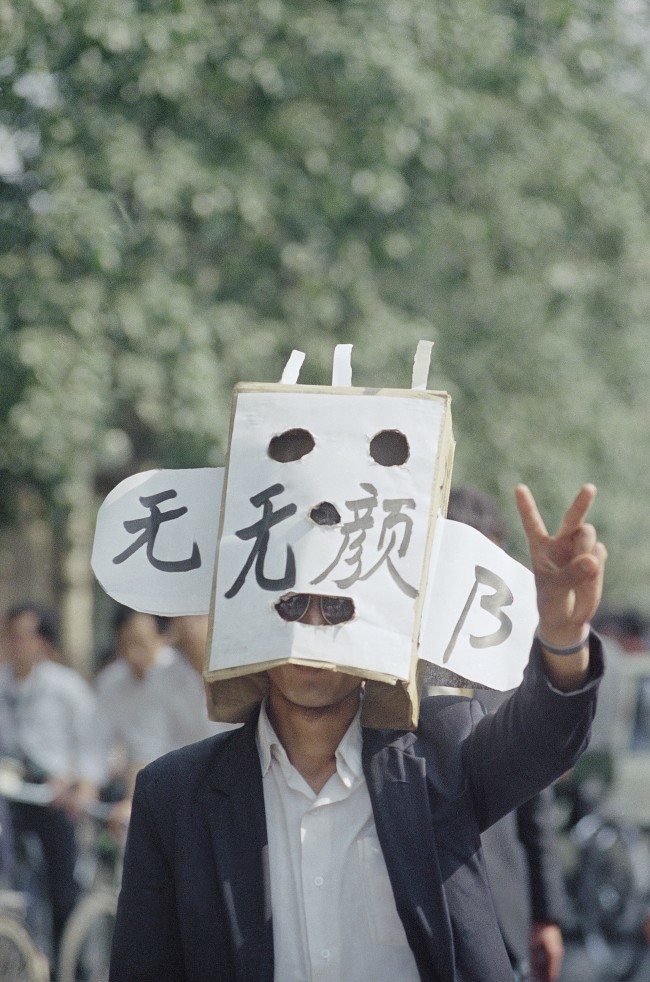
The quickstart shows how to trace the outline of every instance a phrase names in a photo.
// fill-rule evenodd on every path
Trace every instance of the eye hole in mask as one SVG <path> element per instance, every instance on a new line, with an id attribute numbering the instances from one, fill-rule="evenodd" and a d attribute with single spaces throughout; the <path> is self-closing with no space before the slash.
<path id="1" fill-rule="evenodd" d="M 372 458 L 379 464 L 386 467 L 403 465 L 408 460 L 410 453 L 409 445 L 406 436 L 399 430 L 382 430 L 374 436 L 370 442 L 369 451 Z"/>
<path id="2" fill-rule="evenodd" d="M 310 453 L 315 447 L 314 437 L 306 430 L 301 428 L 293 428 L 271 438 L 268 447 L 268 454 L 271 459 L 283 463 L 296 461 Z"/>

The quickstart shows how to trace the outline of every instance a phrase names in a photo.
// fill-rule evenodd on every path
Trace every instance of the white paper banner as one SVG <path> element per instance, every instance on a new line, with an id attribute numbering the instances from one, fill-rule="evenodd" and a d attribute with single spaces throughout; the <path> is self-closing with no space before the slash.
<path id="1" fill-rule="evenodd" d="M 155 470 L 132 476 L 117 486 L 105 500 L 98 514 L 92 557 L 92 567 L 98 580 L 109 595 L 119 602 L 139 611 L 171 616 L 203 614 L 209 611 L 223 481 L 223 468 Z"/>
<path id="2" fill-rule="evenodd" d="M 438 519 L 430 567 L 430 574 L 420 635 L 420 658 L 448 669 L 475 682 L 503 691 L 517 686 L 521 680 L 538 620 L 534 577 L 531 572 L 470 526 L 446 519 Z"/>

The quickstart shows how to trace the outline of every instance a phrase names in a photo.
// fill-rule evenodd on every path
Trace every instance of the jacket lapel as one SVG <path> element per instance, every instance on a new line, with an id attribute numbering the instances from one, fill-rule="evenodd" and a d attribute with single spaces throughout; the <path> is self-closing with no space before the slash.
<path id="1" fill-rule="evenodd" d="M 416 734 L 364 729 L 363 765 L 373 809 L 376 826 L 398 910 L 422 977 L 446 982 L 455 978 L 453 936 L 443 885 L 432 819 L 426 776 L 426 759 L 416 754 L 417 741 Z"/>
<path id="2" fill-rule="evenodd" d="M 256 713 L 251 720 L 227 739 L 206 785 L 203 798 L 208 814 L 213 850 L 236 963 L 237 978 L 243 982 L 273 982 L 273 940 L 268 865 L 268 850 L 261 771 L 255 739 L 257 720 Z"/>

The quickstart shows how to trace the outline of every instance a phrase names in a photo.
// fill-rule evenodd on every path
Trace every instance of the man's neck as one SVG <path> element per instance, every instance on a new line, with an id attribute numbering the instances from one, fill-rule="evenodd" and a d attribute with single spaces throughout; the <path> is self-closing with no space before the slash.
<path id="1" fill-rule="evenodd" d="M 148 658 L 135 664 L 129 663 L 132 674 L 137 681 L 143 681 L 158 662 L 160 658 L 160 654 L 165 645 L 161 645 L 153 651 L 152 651 Z"/>
<path id="2" fill-rule="evenodd" d="M 306 708 L 292 703 L 276 687 L 270 686 L 267 708 L 270 721 L 292 764 L 315 792 L 319 793 L 336 770 L 336 750 L 359 709 L 360 693 L 357 689 L 346 696 L 339 702 L 323 708 Z"/>

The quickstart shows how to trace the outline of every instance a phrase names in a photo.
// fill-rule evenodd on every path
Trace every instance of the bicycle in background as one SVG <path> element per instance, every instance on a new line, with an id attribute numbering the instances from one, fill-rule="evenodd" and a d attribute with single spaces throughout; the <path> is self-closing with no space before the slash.
<path id="1" fill-rule="evenodd" d="M 0 890 L 0 982 L 49 982 L 50 974 L 49 961 L 33 942 L 26 927 L 26 904 L 24 895 L 17 891 Z"/>
<path id="2" fill-rule="evenodd" d="M 28 928 L 28 895 L 23 891 L 15 888 L 14 878 L 15 872 L 15 856 L 8 815 L 3 797 L 2 822 L 0 829 L 0 844 L 3 858 L 2 873 L 2 882 L 0 886 L 0 982 L 46 982 L 49 978 L 49 961 L 34 940 Z"/>
<path id="3" fill-rule="evenodd" d="M 113 804 L 105 802 L 98 802 L 88 810 L 89 818 L 81 844 L 79 878 L 84 893 L 66 924 L 59 951 L 58 982 L 108 982 L 112 939 L 117 909 L 126 827 L 114 828 L 112 820 Z"/>
<path id="4" fill-rule="evenodd" d="M 557 795 L 565 814 L 560 828 L 564 835 L 567 888 L 572 904 L 572 920 L 566 931 L 579 945 L 591 967 L 591 978 L 596 982 L 623 982 L 633 979 L 650 954 L 650 840 L 644 830 L 616 815 L 611 815 L 608 808 L 612 763 L 607 755 L 590 754 L 585 756 L 576 768 L 556 785 Z"/>
<path id="5" fill-rule="evenodd" d="M 58 982 L 107 982 L 112 938 L 116 912 L 126 827 L 124 823 L 114 821 L 115 802 L 97 801 L 84 804 L 82 817 L 77 828 L 79 855 L 75 870 L 75 877 L 82 890 L 81 898 L 67 921 L 60 943 L 57 972 Z M 15 891 L 6 897 L 7 918 L 11 920 L 6 929 L 6 949 L 6 957 L 3 963 L 3 935 L 0 930 L 0 982 L 39 982 L 50 978 L 49 961 L 43 956 L 30 936 L 28 910 L 30 899 L 27 894 Z M 0 793 L 7 801 L 46 807 L 53 802 L 53 790 L 46 784 L 25 781 L 15 762 L 1 761 L 0 766 Z M 22 965 L 36 965 L 35 957 L 28 961 L 27 953 L 38 956 L 38 972 L 45 966 L 45 974 L 20 974 Z M 4 910 L 0 892 L 0 928 L 4 922 Z"/>

